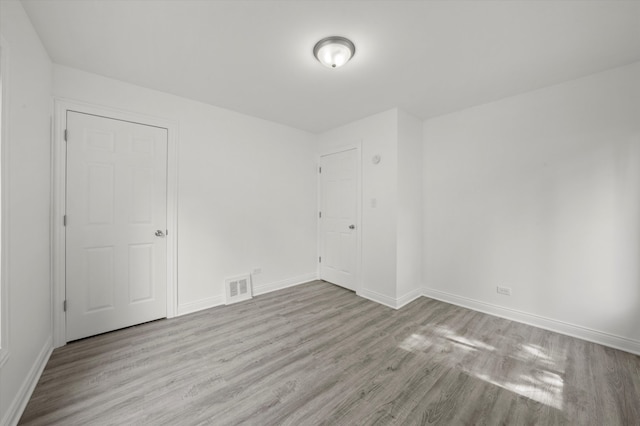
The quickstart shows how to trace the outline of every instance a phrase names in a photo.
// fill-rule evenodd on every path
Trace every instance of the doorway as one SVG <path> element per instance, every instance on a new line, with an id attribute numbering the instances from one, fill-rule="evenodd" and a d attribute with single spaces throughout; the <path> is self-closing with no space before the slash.
<path id="1" fill-rule="evenodd" d="M 353 291 L 357 291 L 357 279 L 359 244 L 358 201 L 359 197 L 358 162 L 359 150 L 355 148 L 320 156 L 320 208 L 319 219 L 320 247 L 319 270 L 320 278 Z"/>
<path id="2" fill-rule="evenodd" d="M 66 342 L 161 318 L 167 317 L 167 177 L 168 133 L 164 128 L 75 111 L 66 111 L 66 211 L 64 219 L 65 238 Z"/>

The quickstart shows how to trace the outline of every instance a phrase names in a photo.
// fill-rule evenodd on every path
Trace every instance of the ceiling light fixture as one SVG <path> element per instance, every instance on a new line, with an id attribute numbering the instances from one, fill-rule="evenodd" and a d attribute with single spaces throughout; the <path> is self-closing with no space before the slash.
<path id="1" fill-rule="evenodd" d="M 321 40 L 314 46 L 313 53 L 320 63 L 330 68 L 337 68 L 347 63 L 352 58 L 355 53 L 355 45 L 349 39 L 338 36 L 331 36 Z"/>

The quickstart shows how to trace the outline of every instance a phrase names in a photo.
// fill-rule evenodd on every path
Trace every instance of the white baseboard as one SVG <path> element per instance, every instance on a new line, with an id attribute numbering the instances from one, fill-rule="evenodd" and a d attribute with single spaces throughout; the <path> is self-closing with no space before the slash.
<path id="1" fill-rule="evenodd" d="M 49 336 L 28 373 L 16 396 L 10 405 L 4 417 L 0 422 L 1 425 L 13 426 L 17 425 L 45 367 L 53 350 L 52 343 L 52 337 Z"/>
<path id="2" fill-rule="evenodd" d="M 319 278 L 317 272 L 313 272 L 307 274 L 301 275 L 287 279 L 274 282 L 253 287 L 253 295 L 259 295 L 275 291 L 294 286 L 316 280 Z"/>
<path id="3" fill-rule="evenodd" d="M 394 309 L 399 309 L 420 297 L 423 296 L 423 288 L 418 288 L 398 298 L 394 298 L 368 289 L 362 289 L 356 293 L 362 297 Z"/>
<path id="4" fill-rule="evenodd" d="M 470 309 L 552 331 L 635 354 L 640 355 L 640 341 L 635 340 L 607 333 L 549 318 L 468 298 L 425 287 L 422 292 L 424 296 Z"/>
<path id="5" fill-rule="evenodd" d="M 396 309 L 399 309 L 417 299 L 423 296 L 423 288 L 417 288 L 396 299 Z"/>
<path id="6" fill-rule="evenodd" d="M 225 304 L 225 296 L 218 296 L 210 297 L 191 302 L 184 303 L 178 304 L 177 316 L 185 315 L 191 313 L 221 305 Z"/>
<path id="7" fill-rule="evenodd" d="M 256 296 L 278 290 L 312 281 L 317 279 L 317 273 L 315 272 L 282 280 L 253 287 L 253 295 Z M 185 315 L 191 313 L 225 304 L 225 296 L 221 295 L 198 300 L 192 302 L 182 303 L 178 305 L 177 316 Z"/>
<path id="8" fill-rule="evenodd" d="M 396 299 L 371 290 L 363 289 L 358 290 L 357 295 L 367 299 L 378 303 L 384 305 L 393 309 L 397 309 L 396 306 Z"/>

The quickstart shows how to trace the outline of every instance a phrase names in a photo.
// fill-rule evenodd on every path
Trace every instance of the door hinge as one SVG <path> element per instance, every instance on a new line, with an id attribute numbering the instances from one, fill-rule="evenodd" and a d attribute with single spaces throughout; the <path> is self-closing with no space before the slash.
<path id="1" fill-rule="evenodd" d="M 319 173 L 322 173 L 322 167 L 319 167 Z"/>
<path id="2" fill-rule="evenodd" d="M 68 139 L 68 131 L 66 128 L 64 131 L 64 141 L 66 142 Z"/>
<path id="3" fill-rule="evenodd" d="M 67 222 L 67 217 L 65 214 L 63 217 L 63 226 L 67 227 L 66 226 Z"/>
<path id="4" fill-rule="evenodd" d="M 319 214 L 319 218 L 322 218 L 322 213 L 320 210 Z"/>
<path id="5" fill-rule="evenodd" d="M 168 236 L 168 230 L 165 230 L 165 236 Z"/>
<path id="6" fill-rule="evenodd" d="M 67 302 L 65 299 L 63 302 L 63 311 L 66 312 L 67 310 Z"/>
<path id="7" fill-rule="evenodd" d="M 319 263 L 321 263 L 322 259 L 320 255 L 319 259 Z"/>

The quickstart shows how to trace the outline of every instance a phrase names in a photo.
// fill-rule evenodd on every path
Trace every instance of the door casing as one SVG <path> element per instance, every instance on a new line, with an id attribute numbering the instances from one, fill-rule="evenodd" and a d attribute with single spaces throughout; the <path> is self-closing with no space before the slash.
<path id="1" fill-rule="evenodd" d="M 65 248 L 66 242 L 64 223 L 66 191 L 66 162 L 64 134 L 66 127 L 67 110 L 119 120 L 165 128 L 167 132 L 167 145 L 168 149 L 167 168 L 167 319 L 176 316 L 177 312 L 177 190 L 177 145 L 178 125 L 177 121 L 69 99 L 55 98 L 52 134 L 52 203 L 51 219 L 52 259 L 52 331 L 54 348 L 66 345 L 66 314 L 63 309 L 65 300 L 66 252 Z"/>
<path id="2" fill-rule="evenodd" d="M 356 227 L 357 231 L 356 238 L 356 251 L 355 288 L 356 294 L 360 295 L 362 287 L 362 198 L 362 142 L 358 141 L 351 144 L 338 146 L 321 151 L 318 156 L 317 163 L 318 171 L 321 163 L 321 157 L 354 149 L 356 150 L 357 167 L 356 172 L 357 185 L 356 194 L 357 201 L 356 220 Z M 322 238 L 321 219 L 318 217 L 317 226 L 317 251 L 319 259 L 321 251 Z M 318 173 L 317 184 L 317 210 L 321 211 L 321 195 L 322 185 L 320 172 Z M 320 265 L 318 262 L 317 275 L 320 278 Z"/>

